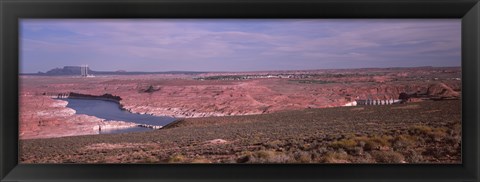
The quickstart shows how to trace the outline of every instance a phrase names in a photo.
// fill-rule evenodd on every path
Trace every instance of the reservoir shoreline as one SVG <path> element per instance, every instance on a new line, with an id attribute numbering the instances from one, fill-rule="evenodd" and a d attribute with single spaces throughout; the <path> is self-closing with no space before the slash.
<path id="1" fill-rule="evenodd" d="M 66 94 L 49 94 L 50 97 L 56 99 L 68 102 L 67 107 L 76 111 L 76 114 L 83 114 L 96 117 L 105 120 L 106 122 L 115 121 L 119 123 L 123 123 L 128 125 L 128 127 L 114 125 L 116 126 L 109 127 L 108 123 L 92 128 L 97 130 L 108 129 L 113 131 L 109 133 L 121 133 L 129 131 L 136 131 L 131 129 L 134 127 L 139 127 L 155 129 L 160 129 L 167 125 L 176 121 L 176 118 L 165 116 L 156 116 L 148 114 L 133 113 L 124 108 L 120 102 L 121 98 L 110 94 L 105 94 L 98 96 L 71 92 Z"/>

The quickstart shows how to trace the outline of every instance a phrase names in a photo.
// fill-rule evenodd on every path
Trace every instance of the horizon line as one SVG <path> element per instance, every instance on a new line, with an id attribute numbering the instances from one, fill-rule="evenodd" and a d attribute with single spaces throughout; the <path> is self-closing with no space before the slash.
<path id="1" fill-rule="evenodd" d="M 461 64 L 460 66 L 419 66 L 409 67 L 405 66 L 387 67 L 370 67 L 348 68 L 330 68 L 308 69 L 302 69 L 280 70 L 269 70 L 247 71 L 209 71 L 181 70 L 159 71 L 137 71 L 117 70 L 113 70 L 109 71 L 105 70 L 92 70 L 90 71 L 103 72 L 110 72 L 125 71 L 125 73 L 133 73 L 137 72 L 144 73 L 155 73 L 176 72 L 195 72 L 216 73 L 228 73 L 249 72 L 264 72 L 285 71 L 307 71 L 328 70 L 345 70 L 366 69 L 381 69 L 402 68 L 459 68 L 457 67 L 462 68 Z M 40 73 L 46 74 L 46 72 L 43 72 L 39 71 L 35 73 L 18 73 L 21 74 L 42 74 Z M 55 69 L 59 68 L 61 69 L 69 66 L 64 66 L 62 67 L 57 67 L 52 69 Z M 70 66 L 73 67 L 78 67 L 76 66 Z"/>

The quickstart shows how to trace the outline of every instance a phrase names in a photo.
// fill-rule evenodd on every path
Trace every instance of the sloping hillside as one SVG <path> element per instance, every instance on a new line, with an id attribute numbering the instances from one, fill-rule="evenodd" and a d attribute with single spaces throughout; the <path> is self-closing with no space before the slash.
<path id="1" fill-rule="evenodd" d="M 373 163 L 459 163 L 461 158 L 461 100 L 448 100 L 446 101 L 429 101 L 396 105 L 343 107 L 282 112 L 260 115 L 195 118 L 186 119 L 169 126 L 165 129 L 150 132 L 121 134 L 81 136 L 48 139 L 20 140 L 20 160 L 24 163 L 163 163 L 167 162 L 234 163 Z"/>

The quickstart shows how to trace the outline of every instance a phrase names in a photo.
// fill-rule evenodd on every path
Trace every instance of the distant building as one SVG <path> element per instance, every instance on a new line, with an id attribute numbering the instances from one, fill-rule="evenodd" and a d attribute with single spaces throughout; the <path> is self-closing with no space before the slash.
<path id="1" fill-rule="evenodd" d="M 90 75 L 88 72 L 89 68 L 88 65 L 81 65 L 81 76 L 84 77 L 94 77 L 94 75 Z"/>

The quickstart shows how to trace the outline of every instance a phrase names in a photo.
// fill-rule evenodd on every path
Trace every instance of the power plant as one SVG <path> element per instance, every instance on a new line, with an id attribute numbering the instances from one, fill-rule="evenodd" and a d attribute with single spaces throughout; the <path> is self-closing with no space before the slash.
<path id="1" fill-rule="evenodd" d="M 94 77 L 93 75 L 89 75 L 88 72 L 89 68 L 88 65 L 83 65 L 79 66 L 81 67 L 81 76 L 84 77 Z"/>

